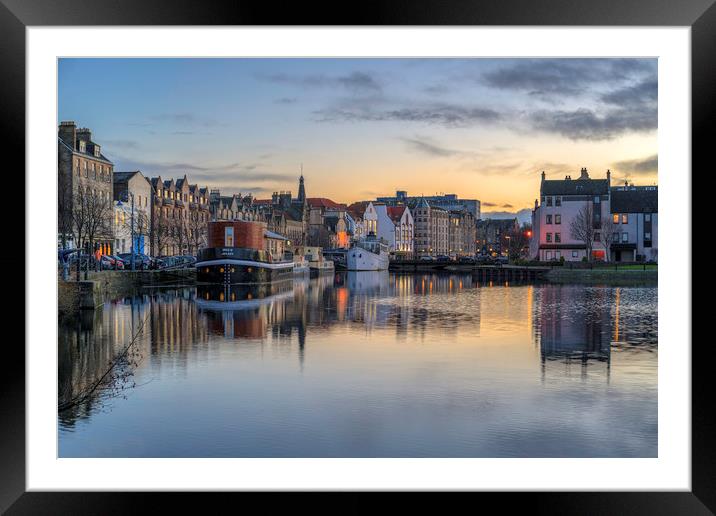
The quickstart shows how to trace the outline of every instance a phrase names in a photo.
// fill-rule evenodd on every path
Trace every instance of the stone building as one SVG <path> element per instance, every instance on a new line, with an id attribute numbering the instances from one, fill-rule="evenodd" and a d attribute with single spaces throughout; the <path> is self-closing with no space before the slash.
<path id="1" fill-rule="evenodd" d="M 448 251 L 450 256 L 460 257 L 461 256 L 474 256 L 476 249 L 476 221 L 471 211 L 464 209 L 458 210 L 449 210 L 449 236 Z"/>
<path id="2" fill-rule="evenodd" d="M 89 243 L 98 248 L 102 254 L 110 254 L 113 250 L 113 211 L 112 207 L 113 193 L 113 163 L 102 154 L 100 145 L 93 140 L 90 128 L 77 128 L 74 121 L 61 121 L 58 131 L 58 246 L 65 248 L 71 248 Z"/>
<path id="3" fill-rule="evenodd" d="M 445 255 L 449 255 L 449 229 L 450 219 L 449 212 L 442 208 L 433 206 L 422 196 L 413 206 L 411 209 L 414 221 L 414 252 L 416 257 Z"/>
<path id="4" fill-rule="evenodd" d="M 149 180 L 139 171 L 129 171 L 125 172 L 115 171 L 113 179 L 114 235 L 114 253 L 128 253 L 132 251 L 142 254 L 148 254 L 150 246 L 149 239 L 151 221 L 152 199 L 152 186 Z M 134 234 L 134 242 L 131 241 Z"/>
<path id="5" fill-rule="evenodd" d="M 421 199 L 425 199 L 429 203 L 431 207 L 438 207 L 448 211 L 457 211 L 466 210 L 470 212 L 475 220 L 481 219 L 481 201 L 474 199 L 461 199 L 455 194 L 443 194 L 428 196 L 409 196 L 407 191 L 397 191 L 395 196 L 381 197 L 376 198 L 376 202 L 384 203 L 391 206 L 402 205 L 415 206 Z"/>
<path id="6" fill-rule="evenodd" d="M 150 180 L 153 190 L 153 199 L 150 224 L 150 232 L 151 254 L 155 256 L 166 256 L 184 254 L 195 254 L 202 247 L 206 245 L 206 237 L 207 227 L 210 217 L 208 188 L 190 184 L 186 175 L 174 182 L 174 179 L 164 180 L 159 176 Z"/>
<path id="7" fill-rule="evenodd" d="M 345 221 L 345 217 L 347 205 L 338 203 L 326 198 L 306 198 L 306 202 L 308 207 L 308 245 L 326 248 L 344 247 L 348 241 L 347 225 Z M 338 223 L 338 218 L 343 221 Z"/>

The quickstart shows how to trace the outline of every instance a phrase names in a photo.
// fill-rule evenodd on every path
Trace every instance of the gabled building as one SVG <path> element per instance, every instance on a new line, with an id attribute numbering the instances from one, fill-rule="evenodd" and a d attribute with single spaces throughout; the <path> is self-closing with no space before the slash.
<path id="1" fill-rule="evenodd" d="M 611 188 L 611 214 L 614 226 L 610 251 L 612 261 L 658 261 L 658 186 L 637 186 L 625 184 Z"/>
<path id="2" fill-rule="evenodd" d="M 389 250 L 393 255 L 405 257 L 412 257 L 414 250 L 414 220 L 410 210 L 406 205 L 396 206 L 390 206 L 380 202 L 368 202 L 363 217 L 365 234 L 373 233 L 388 244 Z"/>
<path id="3" fill-rule="evenodd" d="M 150 246 L 149 239 L 151 221 L 152 199 L 152 186 L 150 182 L 141 171 L 115 171 L 113 179 L 114 213 L 114 253 L 128 253 L 132 251 L 142 254 L 148 254 Z"/>
<path id="4" fill-rule="evenodd" d="M 414 221 L 414 252 L 417 257 L 445 255 L 449 254 L 449 229 L 450 219 L 449 212 L 441 207 L 435 206 L 424 197 L 420 197 L 415 203 L 411 205 L 411 211 Z"/>
<path id="5" fill-rule="evenodd" d="M 338 203 L 326 198 L 306 198 L 309 213 L 308 222 L 309 220 L 308 241 L 310 246 L 317 246 L 325 248 L 332 248 L 344 245 L 348 241 L 347 226 L 345 222 L 345 214 L 348 207 L 344 204 Z M 344 219 L 342 224 L 333 223 L 333 219 Z"/>

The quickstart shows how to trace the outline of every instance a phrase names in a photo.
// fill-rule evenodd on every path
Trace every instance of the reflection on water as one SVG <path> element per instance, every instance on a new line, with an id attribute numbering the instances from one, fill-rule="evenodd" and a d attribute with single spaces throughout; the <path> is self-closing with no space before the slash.
<path id="1" fill-rule="evenodd" d="M 349 272 L 315 279 L 298 279 L 266 286 L 247 288 L 203 287 L 148 291 L 106 304 L 102 310 L 60 324 L 59 369 L 59 401 L 70 399 L 102 375 L 111 359 L 134 335 L 141 358 L 134 367 L 131 386 L 99 389 L 98 395 L 60 414 L 60 456 L 195 457 L 320 457 L 455 457 L 657 456 L 657 289 L 648 287 L 620 288 L 559 285 L 483 284 L 469 274 L 405 274 Z"/>

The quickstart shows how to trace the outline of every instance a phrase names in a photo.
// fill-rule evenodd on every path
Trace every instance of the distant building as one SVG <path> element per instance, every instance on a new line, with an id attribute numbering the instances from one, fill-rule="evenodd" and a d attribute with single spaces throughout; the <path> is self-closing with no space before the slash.
<path id="1" fill-rule="evenodd" d="M 476 220 L 471 211 L 464 209 L 458 210 L 449 210 L 449 234 L 448 251 L 450 256 L 460 257 L 461 256 L 474 256 L 476 249 Z"/>
<path id="2" fill-rule="evenodd" d="M 486 255 L 507 255 L 509 248 L 509 239 L 520 229 L 517 217 L 511 219 L 482 219 L 477 222 L 477 252 Z"/>
<path id="3" fill-rule="evenodd" d="M 361 238 L 365 235 L 364 221 L 363 219 L 366 208 L 370 201 L 360 201 L 352 204 L 347 207 L 346 214 L 347 215 L 346 219 L 348 223 L 348 230 L 350 235 L 353 240 L 357 240 Z"/>
<path id="4" fill-rule="evenodd" d="M 475 220 L 481 219 L 481 204 L 479 200 L 473 199 L 459 199 L 456 194 L 447 194 L 428 196 L 408 196 L 406 191 L 397 191 L 395 196 L 376 198 L 376 202 L 383 203 L 390 205 L 404 205 L 413 206 L 417 204 L 421 199 L 425 199 L 433 207 L 438 207 L 448 211 L 460 211 L 464 209 L 470 212 Z"/>
<path id="5" fill-rule="evenodd" d="M 658 186 L 643 186 L 625 185 L 611 188 L 610 205 L 614 226 L 613 240 L 610 249 L 611 261 L 658 261 Z"/>
<path id="6" fill-rule="evenodd" d="M 414 222 L 414 252 L 417 257 L 427 256 L 448 255 L 449 251 L 449 229 L 450 219 L 449 212 L 443 208 L 434 206 L 428 202 L 426 198 L 422 197 L 416 201 L 411 209 L 413 214 Z"/>
<path id="7" fill-rule="evenodd" d="M 89 128 L 77 128 L 74 121 L 62 121 L 58 129 L 58 238 L 60 247 L 71 248 L 89 243 L 97 246 L 102 254 L 111 254 L 114 241 L 112 220 L 113 216 L 113 163 L 102 154 L 100 145 L 92 140 L 92 134 Z"/>
<path id="8" fill-rule="evenodd" d="M 349 243 L 348 228 L 345 218 L 347 207 L 345 204 L 338 203 L 326 198 L 306 198 L 309 212 L 309 217 L 308 242 L 310 246 L 316 246 L 326 248 L 346 247 Z M 340 224 L 337 219 L 341 219 Z"/>

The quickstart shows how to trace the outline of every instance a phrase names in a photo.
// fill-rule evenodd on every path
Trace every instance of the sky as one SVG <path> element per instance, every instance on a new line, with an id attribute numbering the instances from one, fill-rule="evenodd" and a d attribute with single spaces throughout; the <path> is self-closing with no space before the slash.
<path id="1" fill-rule="evenodd" d="M 610 168 L 613 181 L 652 185 L 657 183 L 657 59 L 387 59 L 303 59 L 76 59 L 58 60 L 58 120 L 74 120 L 80 127 L 88 127 L 117 171 L 140 170 L 148 177 L 177 178 L 187 175 L 191 183 L 221 189 L 222 194 L 251 193 L 262 199 L 279 190 L 297 191 L 297 180 L 303 166 L 307 195 L 347 203 L 393 194 L 397 190 L 407 190 L 410 195 L 450 193 L 481 200 L 483 212 L 512 213 L 532 207 L 539 190 L 541 170 L 550 178 L 577 177 L 584 166 L 592 177 L 603 178 Z"/>

